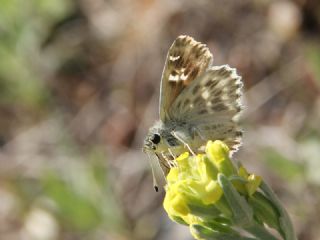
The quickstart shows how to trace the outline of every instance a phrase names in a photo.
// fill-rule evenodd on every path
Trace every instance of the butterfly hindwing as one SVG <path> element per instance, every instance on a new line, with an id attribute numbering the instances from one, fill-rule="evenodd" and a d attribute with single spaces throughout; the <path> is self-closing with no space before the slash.
<path id="1" fill-rule="evenodd" d="M 187 120 L 190 125 L 195 127 L 204 140 L 223 140 L 231 149 L 236 150 L 236 146 L 239 145 L 241 137 L 241 132 L 237 126 L 236 120 L 242 108 L 240 99 L 242 94 L 241 91 L 242 86 L 241 77 L 237 74 L 235 69 L 231 68 L 227 65 L 211 67 L 204 73 L 192 82 L 177 98 L 170 109 L 174 120 L 181 121 Z"/>
<path id="2" fill-rule="evenodd" d="M 195 79 L 203 74 L 210 65 L 212 61 L 212 55 L 206 45 L 200 43 L 188 36 L 179 36 L 174 42 L 170 48 L 167 57 L 161 80 L 160 101 L 160 119 L 164 122 L 172 118 L 170 111 L 171 106 L 175 100 L 186 87 Z"/>
<path id="3" fill-rule="evenodd" d="M 226 65 L 221 66 L 215 66 L 210 68 L 201 76 L 192 82 L 175 100 L 170 110 L 173 117 L 173 119 L 188 119 L 188 122 L 197 122 L 216 121 L 225 120 L 226 118 L 231 119 L 241 111 L 241 104 L 240 99 L 242 94 L 241 91 L 242 86 L 241 77 L 237 75 L 236 70 Z"/>

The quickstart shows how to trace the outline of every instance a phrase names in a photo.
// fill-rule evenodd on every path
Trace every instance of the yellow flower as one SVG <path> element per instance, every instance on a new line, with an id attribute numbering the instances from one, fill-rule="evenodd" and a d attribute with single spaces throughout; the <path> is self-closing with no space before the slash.
<path id="1" fill-rule="evenodd" d="M 227 146 L 222 141 L 218 140 L 213 142 L 212 141 L 208 141 L 206 148 L 206 153 L 211 162 L 213 163 L 218 170 L 220 172 L 227 176 L 228 176 L 232 175 L 236 173 L 236 170 L 234 166 L 229 157 L 229 150 Z"/>
<path id="2" fill-rule="evenodd" d="M 239 176 L 246 181 L 245 182 L 241 181 L 234 181 L 233 184 L 240 193 L 251 196 L 254 194 L 259 187 L 262 181 L 262 179 L 261 177 L 254 174 L 249 174 L 246 169 L 242 166 L 240 166 L 238 170 L 238 176 Z"/>
<path id="3" fill-rule="evenodd" d="M 260 233 L 268 237 L 265 239 L 274 239 L 271 234 L 262 228 L 263 224 L 275 229 L 283 236 L 285 235 L 290 237 L 284 239 L 296 239 L 292 237 L 294 233 L 290 221 L 282 208 L 279 210 L 279 204 L 275 199 L 265 183 L 262 184 L 262 180 L 260 176 L 248 173 L 246 169 L 242 166 L 234 165 L 229 156 L 229 149 L 222 141 L 208 141 L 206 148 L 205 154 L 199 154 L 196 156 L 190 156 L 187 152 L 180 155 L 176 160 L 176 167 L 171 168 L 167 176 L 166 194 L 163 205 L 170 218 L 176 222 L 189 226 L 191 234 L 197 239 L 237 239 L 241 238 L 243 232 L 249 232 L 255 236 L 260 237 Z M 287 221 L 283 225 L 283 219 Z"/>
<path id="4" fill-rule="evenodd" d="M 218 202 L 223 194 L 223 192 L 217 181 L 218 168 L 227 169 L 229 172 L 231 162 L 228 156 L 229 151 L 227 147 L 220 141 L 213 142 L 209 141 L 207 147 L 207 155 L 200 154 L 196 156 L 191 156 L 187 153 L 183 153 L 176 159 L 177 167 L 171 169 L 167 176 L 166 195 L 164 201 L 164 207 L 170 218 L 174 220 L 181 219 L 186 223 L 191 225 L 202 220 L 198 217 L 191 214 L 190 206 L 199 206 L 212 205 Z"/>

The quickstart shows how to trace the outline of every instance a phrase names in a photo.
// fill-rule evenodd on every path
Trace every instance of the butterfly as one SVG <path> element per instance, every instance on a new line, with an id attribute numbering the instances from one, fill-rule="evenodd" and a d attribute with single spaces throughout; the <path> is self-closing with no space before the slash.
<path id="1" fill-rule="evenodd" d="M 161 168 L 166 175 L 171 167 L 175 166 L 175 158 L 184 152 L 188 151 L 193 154 L 204 152 L 204 146 L 208 140 L 221 140 L 230 148 L 231 153 L 236 151 L 241 143 L 242 132 L 238 126 L 238 118 L 242 108 L 241 100 L 243 84 L 240 77 L 234 68 L 229 67 L 229 65 L 216 66 L 212 66 L 213 57 L 210 51 L 206 45 L 196 41 L 192 37 L 183 35 L 178 37 L 173 43 L 168 52 L 162 76 L 160 90 L 160 104 L 159 106 L 160 118 L 149 130 L 144 142 L 143 151 L 149 155 L 153 154 L 158 158 Z M 154 177 L 154 184 L 157 192 L 157 185 Z"/>

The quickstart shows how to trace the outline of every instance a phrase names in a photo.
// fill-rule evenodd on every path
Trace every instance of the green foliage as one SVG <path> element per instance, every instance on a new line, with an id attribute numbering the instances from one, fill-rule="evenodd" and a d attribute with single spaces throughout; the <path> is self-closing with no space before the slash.
<path id="1" fill-rule="evenodd" d="M 45 87 L 45 83 L 43 77 L 48 60 L 41 52 L 41 46 L 48 30 L 56 21 L 64 17 L 71 9 L 71 1 L 61 0 L 54 1 L 46 0 L 33 0 L 29 1 L 17 0 L 2 0 L 0 8 L 0 95 L 0 103 L 15 104 L 23 102 L 25 106 L 34 107 L 38 107 L 45 103 L 48 99 L 49 95 Z"/>
<path id="2" fill-rule="evenodd" d="M 318 86 L 320 86 L 320 45 L 317 43 L 310 43 L 306 49 L 306 57 L 309 63 L 309 65 L 315 76 L 316 81 L 317 79 Z"/>
<path id="3" fill-rule="evenodd" d="M 58 210 L 58 214 L 61 219 L 76 230 L 88 230 L 97 227 L 101 223 L 102 219 L 101 212 L 96 208 L 95 203 L 90 201 L 87 197 L 76 192 L 67 182 L 63 181 L 57 176 L 52 174 L 48 176 L 44 182 L 44 186 L 46 195 L 56 203 Z"/>
<path id="4" fill-rule="evenodd" d="M 268 165 L 274 172 L 278 173 L 278 175 L 288 179 L 292 179 L 300 177 L 304 174 L 304 169 L 303 165 L 298 163 L 294 162 L 286 157 L 285 156 L 274 149 L 270 148 L 269 148 L 264 151 L 265 160 Z"/>
<path id="5" fill-rule="evenodd" d="M 107 181 L 107 170 L 104 163 L 104 155 L 94 150 L 91 156 L 89 156 L 87 164 L 75 164 L 70 171 L 74 171 L 78 174 L 69 177 L 58 172 L 49 172 L 44 175 L 43 184 L 43 194 L 53 200 L 56 206 L 56 214 L 65 224 L 76 231 L 87 231 L 102 227 L 115 231 L 121 229 L 122 222 L 119 210 L 119 206 L 117 205 L 110 187 Z"/>

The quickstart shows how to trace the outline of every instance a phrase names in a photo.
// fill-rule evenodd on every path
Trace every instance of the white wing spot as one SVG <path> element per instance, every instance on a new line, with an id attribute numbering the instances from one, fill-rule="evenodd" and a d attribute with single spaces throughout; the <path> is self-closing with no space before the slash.
<path id="1" fill-rule="evenodd" d="M 174 81 L 175 82 L 179 81 L 179 75 L 174 75 L 176 76 L 172 75 L 169 75 L 168 81 L 169 80 L 170 81 Z"/>
<path id="2" fill-rule="evenodd" d="M 208 90 L 207 90 L 203 92 L 202 95 L 202 96 L 205 100 L 209 98 L 210 94 Z"/>
<path id="3" fill-rule="evenodd" d="M 176 61 L 181 57 L 179 56 L 175 56 L 177 57 L 171 56 L 169 56 L 169 60 L 172 61 Z"/>
<path id="4" fill-rule="evenodd" d="M 183 74 L 180 76 L 181 80 L 185 81 L 183 80 L 186 80 L 188 77 L 188 75 Z"/>

